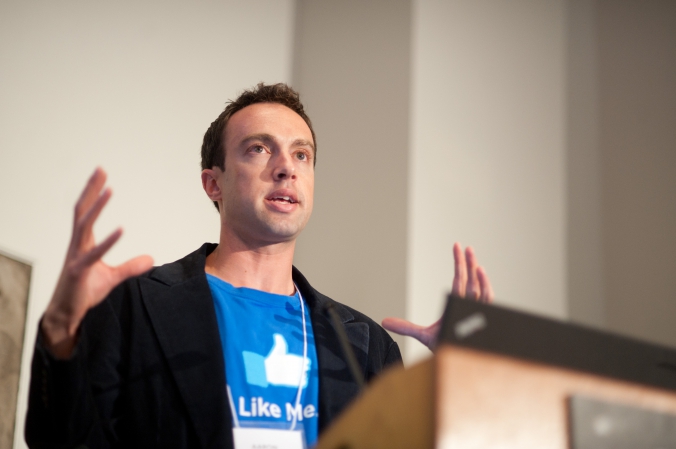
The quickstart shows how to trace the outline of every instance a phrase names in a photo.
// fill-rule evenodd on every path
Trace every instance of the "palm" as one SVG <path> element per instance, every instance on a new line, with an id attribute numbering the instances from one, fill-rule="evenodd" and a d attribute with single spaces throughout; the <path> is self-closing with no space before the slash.
<path id="1" fill-rule="evenodd" d="M 103 300 L 115 287 L 129 277 L 140 274 L 148 270 L 153 265 L 153 259 L 148 256 L 140 256 L 130 260 L 119 266 L 112 267 L 100 260 L 93 264 L 87 276 L 87 286 L 86 288 L 89 307 L 93 307 Z"/>
<path id="2" fill-rule="evenodd" d="M 108 265 L 102 261 L 96 261 L 84 274 L 85 282 L 84 289 L 84 296 L 88 309 L 96 305 L 109 294 L 112 289 L 119 283 L 119 275 L 114 267 Z"/>

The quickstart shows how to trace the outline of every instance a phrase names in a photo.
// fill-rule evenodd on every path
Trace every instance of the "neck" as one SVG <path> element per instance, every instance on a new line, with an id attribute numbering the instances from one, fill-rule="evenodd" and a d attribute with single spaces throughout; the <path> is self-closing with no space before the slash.
<path id="1" fill-rule="evenodd" d="M 230 235 L 222 230 L 218 247 L 207 257 L 205 268 L 206 272 L 222 279 L 236 287 L 245 287 L 276 294 L 287 295 L 293 294 L 295 289 L 292 278 L 292 266 L 295 247 L 295 239 L 291 241 L 264 245 L 250 245 L 233 235 Z"/>

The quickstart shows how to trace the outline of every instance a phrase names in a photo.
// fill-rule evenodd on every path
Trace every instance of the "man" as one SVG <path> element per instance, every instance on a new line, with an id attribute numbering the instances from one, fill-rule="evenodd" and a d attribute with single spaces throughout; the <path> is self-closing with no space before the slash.
<path id="1" fill-rule="evenodd" d="M 106 266 L 100 259 L 122 235 L 120 228 L 96 245 L 91 228 L 112 193 L 105 186 L 105 172 L 96 169 L 75 207 L 73 235 L 58 284 L 41 322 L 32 368 L 26 441 L 34 447 L 201 447 L 233 447 L 233 441 L 269 434 L 278 439 L 300 430 L 307 445 L 315 444 L 318 435 L 358 393 L 333 327 L 325 315 L 325 307 L 332 303 L 339 315 L 367 381 L 402 358 L 396 344 L 383 329 L 367 317 L 318 293 L 292 264 L 296 240 L 312 213 L 316 144 L 314 132 L 296 92 L 282 84 L 268 86 L 261 84 L 232 101 L 205 134 L 202 152 L 202 185 L 220 213 L 219 245 L 207 244 L 179 261 L 153 269 L 150 256 L 139 256 L 117 267 Z M 453 291 L 486 301 L 492 299 L 491 285 L 469 249 L 465 253 L 455 244 L 456 267 Z M 416 337 L 431 347 L 439 324 L 423 328 L 402 320 L 389 319 L 384 322 L 391 330 Z"/>

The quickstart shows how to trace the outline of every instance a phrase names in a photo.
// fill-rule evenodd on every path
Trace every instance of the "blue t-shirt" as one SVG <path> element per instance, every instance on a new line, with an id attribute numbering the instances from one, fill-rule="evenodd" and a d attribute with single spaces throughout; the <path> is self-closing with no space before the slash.
<path id="1" fill-rule="evenodd" d="M 304 430 L 307 446 L 316 444 L 318 431 L 318 368 L 313 331 L 308 308 L 305 304 L 305 318 L 307 341 L 307 357 L 303 359 L 304 343 L 300 298 L 298 291 L 294 296 L 279 295 L 247 288 L 237 288 L 214 276 L 206 274 L 214 301 L 225 361 L 227 385 L 230 391 L 232 413 L 236 413 L 232 425 L 281 429 L 290 429 L 295 420 L 295 430 Z M 297 395 L 302 381 L 300 401 L 297 405 Z"/>

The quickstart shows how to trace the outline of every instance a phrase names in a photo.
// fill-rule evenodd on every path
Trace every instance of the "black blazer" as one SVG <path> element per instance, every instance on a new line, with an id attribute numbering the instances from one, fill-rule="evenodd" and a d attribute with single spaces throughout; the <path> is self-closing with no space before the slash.
<path id="1" fill-rule="evenodd" d="M 74 447 L 82 444 L 91 448 L 128 447 L 207 448 L 232 448 L 231 413 L 227 402 L 225 366 L 213 301 L 204 270 L 206 256 L 215 248 L 215 244 L 207 244 L 179 261 L 155 268 L 118 286 L 107 299 L 88 313 L 82 325 L 77 347 L 71 359 L 64 361 L 55 360 L 44 347 L 39 334 L 33 358 L 25 436 L 29 447 Z M 324 305 L 334 303 L 367 381 L 381 372 L 387 365 L 400 363 L 401 357 L 398 346 L 382 328 L 366 316 L 325 296 L 313 289 L 300 272 L 293 267 L 293 278 L 310 309 L 319 367 L 319 433 L 357 396 L 358 388 L 352 378 L 334 328 L 324 312 Z"/>

